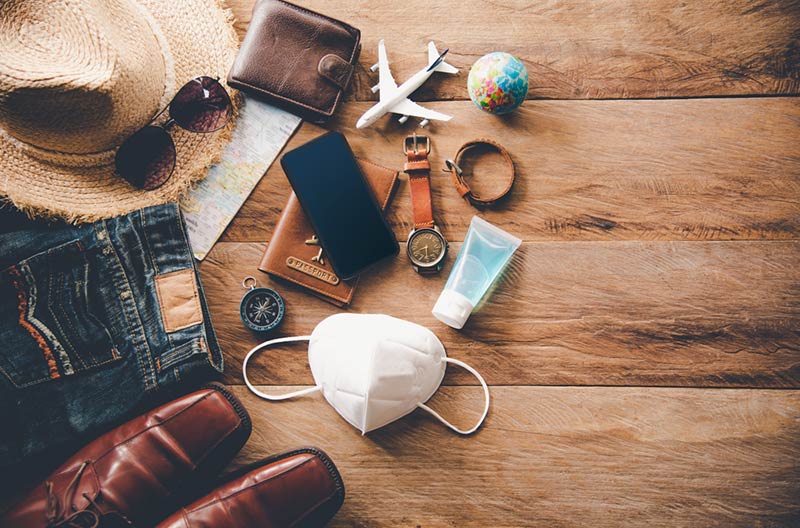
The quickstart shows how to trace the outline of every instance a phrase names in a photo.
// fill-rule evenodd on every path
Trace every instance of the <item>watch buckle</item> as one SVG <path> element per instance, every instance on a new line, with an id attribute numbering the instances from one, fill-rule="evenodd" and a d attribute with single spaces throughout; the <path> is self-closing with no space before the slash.
<path id="1" fill-rule="evenodd" d="M 419 153 L 419 148 L 420 140 L 425 139 L 425 148 L 426 153 L 430 154 L 431 150 L 431 142 L 429 136 L 418 136 L 415 131 L 412 135 L 408 136 L 404 139 L 404 154 L 408 155 L 409 153 L 413 152 L 415 155 Z"/>

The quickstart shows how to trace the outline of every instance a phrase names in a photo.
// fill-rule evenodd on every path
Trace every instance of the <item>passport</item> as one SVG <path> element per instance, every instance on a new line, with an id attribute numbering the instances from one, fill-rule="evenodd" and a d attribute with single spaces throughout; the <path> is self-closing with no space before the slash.
<path id="1" fill-rule="evenodd" d="M 339 307 L 346 307 L 351 303 L 358 281 L 358 277 L 348 280 L 341 280 L 334 272 L 294 192 L 289 197 L 276 226 L 272 239 L 269 243 L 258 267 L 262 271 L 275 278 L 291 282 L 304 288 L 310 293 Z M 397 184 L 399 172 L 358 158 L 358 163 L 382 210 L 386 210 L 392 198 Z"/>

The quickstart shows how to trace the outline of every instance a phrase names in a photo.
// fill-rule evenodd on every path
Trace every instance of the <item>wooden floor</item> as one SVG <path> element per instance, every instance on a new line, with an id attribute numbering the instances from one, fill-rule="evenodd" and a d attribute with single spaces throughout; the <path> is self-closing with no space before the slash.
<path id="1" fill-rule="evenodd" d="M 357 155 L 391 167 L 402 168 L 401 139 L 415 127 L 385 118 L 367 130 L 356 130 L 353 123 L 377 98 L 369 90 L 378 77 L 367 69 L 376 61 L 378 40 L 383 37 L 398 82 L 424 65 L 427 40 L 451 49 L 448 60 L 462 69 L 458 76 L 435 76 L 415 97 L 430 107 L 456 116 L 450 123 L 431 125 L 435 217 L 453 246 L 443 275 L 432 279 L 415 275 L 404 256 L 364 276 L 350 312 L 384 312 L 429 326 L 444 342 L 450 355 L 477 367 L 491 384 L 492 408 L 483 429 L 470 438 L 459 437 L 419 412 L 363 438 L 317 394 L 281 404 L 258 400 L 241 385 L 241 359 L 259 339 L 241 326 L 237 311 L 243 276 L 254 274 L 286 296 L 288 315 L 278 335 L 305 335 L 323 318 L 340 310 L 285 284 L 276 284 L 255 269 L 290 189 L 280 168 L 272 167 L 200 270 L 226 357 L 226 378 L 254 416 L 254 432 L 237 465 L 302 444 L 318 445 L 331 455 L 345 479 L 347 499 L 333 526 L 800 526 L 800 157 L 800 3 L 796 1 L 563 0 L 490 2 L 473 0 L 313 0 L 299 3 L 353 24 L 362 30 L 363 50 L 353 90 L 328 128 L 344 131 Z M 461 332 L 435 321 L 430 312 L 475 210 L 464 203 L 439 168 L 463 141 L 484 136 L 508 147 L 518 167 L 518 181 L 508 202 L 480 215 L 525 240 L 502 283 Z M 466 97 L 466 73 L 479 55 L 496 50 L 510 51 L 524 61 L 530 73 L 530 98 L 519 111 L 502 119 L 481 113 Z M 303 345 L 263 355 L 249 371 L 259 385 L 294 386 L 312 383 Z M 463 426 L 473 421 L 481 409 L 481 391 L 464 372 L 449 372 L 432 405 Z M 402 181 L 387 216 L 401 242 L 412 225 L 408 181 Z M 241 35 L 247 27 L 253 0 L 229 0 Z M 501 174 L 483 165 L 479 184 L 484 191 L 501 185 Z M 294 148 L 324 131 L 305 123 L 288 145 Z"/>

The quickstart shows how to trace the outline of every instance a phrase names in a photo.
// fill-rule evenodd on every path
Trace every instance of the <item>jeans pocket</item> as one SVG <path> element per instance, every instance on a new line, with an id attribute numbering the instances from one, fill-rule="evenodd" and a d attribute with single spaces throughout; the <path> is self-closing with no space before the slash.
<path id="1" fill-rule="evenodd" d="M 120 359 L 107 328 L 92 308 L 91 297 L 99 286 L 93 276 L 90 261 L 80 241 L 72 241 L 32 256 L 0 272 L 0 346 L 4 349 L 0 356 L 0 371 L 14 387 L 21 388 L 71 375 Z"/>

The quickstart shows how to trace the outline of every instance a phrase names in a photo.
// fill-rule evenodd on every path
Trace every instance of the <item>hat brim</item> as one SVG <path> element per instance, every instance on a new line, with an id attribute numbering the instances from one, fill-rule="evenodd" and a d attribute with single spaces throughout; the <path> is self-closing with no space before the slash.
<path id="1" fill-rule="evenodd" d="M 234 118 L 224 129 L 208 134 L 191 133 L 176 126 L 169 128 L 176 150 L 176 166 L 170 179 L 159 188 L 149 191 L 137 189 L 115 174 L 113 152 L 96 155 L 71 155 L 63 157 L 33 152 L 0 130 L 0 196 L 31 216 L 58 218 L 74 223 L 89 222 L 125 214 L 144 207 L 178 200 L 196 182 L 204 178 L 209 167 L 217 161 L 231 134 L 238 105 L 238 97 L 227 86 L 234 106 Z M 239 42 L 234 29 L 232 13 L 217 0 L 136 0 L 137 4 L 148 13 L 164 47 L 165 62 L 168 66 L 168 82 L 169 98 L 182 85 L 196 76 L 203 75 L 219 78 L 223 84 L 238 49 Z"/>

